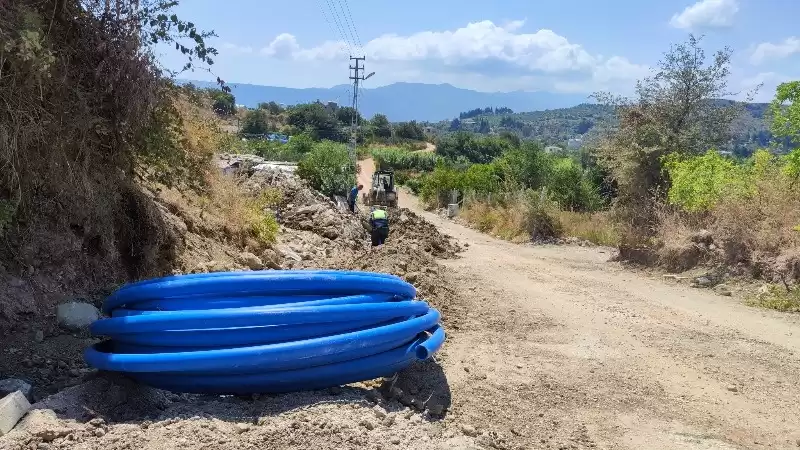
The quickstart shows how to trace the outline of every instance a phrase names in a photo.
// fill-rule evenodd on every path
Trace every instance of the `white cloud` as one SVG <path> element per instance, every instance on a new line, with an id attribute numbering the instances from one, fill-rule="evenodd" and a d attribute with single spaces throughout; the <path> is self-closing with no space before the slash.
<path id="1" fill-rule="evenodd" d="M 670 21 L 670 25 L 676 28 L 683 29 L 693 29 L 707 27 L 728 27 L 732 25 L 734 17 L 739 9 L 737 0 L 702 0 L 687 7 L 680 13 L 674 14 Z"/>
<path id="2" fill-rule="evenodd" d="M 774 98 L 776 91 L 778 85 L 784 82 L 795 80 L 798 78 L 784 74 L 773 72 L 762 72 L 754 75 L 742 78 L 739 84 L 742 90 L 736 99 L 746 100 L 748 95 L 751 94 L 754 89 L 758 88 L 758 91 L 754 93 L 752 100 L 762 102 L 769 102 Z"/>
<path id="3" fill-rule="evenodd" d="M 757 45 L 750 58 L 751 63 L 757 65 L 769 60 L 783 59 L 796 53 L 800 52 L 800 40 L 796 37 L 789 37 L 784 41 L 776 44 L 776 43 L 765 42 Z"/>
<path id="4" fill-rule="evenodd" d="M 253 49 L 249 46 L 239 46 L 235 44 L 229 43 L 224 43 L 221 48 L 225 51 L 233 53 L 241 53 L 245 54 L 252 53 Z"/>
<path id="5" fill-rule="evenodd" d="M 281 59 L 287 58 L 291 58 L 300 48 L 295 37 L 293 35 L 286 33 L 282 33 L 275 38 L 269 45 L 261 50 L 261 53 L 267 56 L 273 57 Z"/>
<path id="6" fill-rule="evenodd" d="M 575 89 L 573 83 L 588 91 L 622 82 L 632 85 L 632 81 L 646 74 L 647 67 L 635 64 L 620 56 L 606 57 L 590 53 L 582 46 L 546 28 L 532 33 L 520 32 L 525 20 L 510 21 L 499 26 L 488 20 L 472 23 L 454 30 L 420 32 L 409 35 L 385 34 L 364 44 L 363 52 L 371 71 L 380 69 L 381 79 L 396 81 L 448 82 L 453 84 L 484 90 L 527 89 L 558 89 L 559 85 L 569 90 Z M 303 48 L 293 35 L 285 33 L 278 36 L 260 52 L 266 56 L 318 66 L 327 66 L 348 61 L 349 49 L 345 43 L 328 41 L 314 47 Z M 421 80 L 395 79 L 403 74 L 419 73 Z"/>

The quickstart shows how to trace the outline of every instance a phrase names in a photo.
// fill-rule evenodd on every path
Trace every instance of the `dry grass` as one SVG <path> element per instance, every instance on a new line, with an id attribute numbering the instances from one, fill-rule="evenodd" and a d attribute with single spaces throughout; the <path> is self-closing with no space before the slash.
<path id="1" fill-rule="evenodd" d="M 586 213 L 578 212 L 561 211 L 559 214 L 559 220 L 563 228 L 563 234 L 567 236 L 579 238 L 593 243 L 598 245 L 609 246 L 617 246 L 620 242 L 620 234 L 618 228 L 609 212 Z"/>
<path id="2" fill-rule="evenodd" d="M 534 192 L 519 192 L 511 194 L 498 195 L 496 200 L 490 201 L 473 198 L 466 200 L 460 216 L 477 229 L 503 239 L 518 243 L 561 236 L 562 229 L 555 204 L 546 199 L 541 199 L 539 194 Z"/>
<path id="3" fill-rule="evenodd" d="M 530 240 L 530 234 L 526 227 L 525 207 L 518 204 L 513 206 L 493 205 L 487 202 L 474 201 L 461 211 L 460 215 L 475 228 L 483 232 L 508 240 L 516 242 L 525 242 Z"/>

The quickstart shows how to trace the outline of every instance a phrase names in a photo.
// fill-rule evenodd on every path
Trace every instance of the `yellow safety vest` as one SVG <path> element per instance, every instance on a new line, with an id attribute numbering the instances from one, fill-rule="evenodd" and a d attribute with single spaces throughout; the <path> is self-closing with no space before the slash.
<path id="1" fill-rule="evenodd" d="M 372 210 L 371 217 L 373 219 L 386 219 L 387 217 L 386 211 L 381 209 L 377 209 L 373 211 Z"/>

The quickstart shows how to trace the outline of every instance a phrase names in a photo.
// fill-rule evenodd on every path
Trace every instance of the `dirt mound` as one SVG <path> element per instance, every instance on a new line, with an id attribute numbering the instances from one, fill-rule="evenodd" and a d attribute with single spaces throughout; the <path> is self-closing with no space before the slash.
<path id="1" fill-rule="evenodd" d="M 403 208 L 389 210 L 390 228 L 390 241 L 411 243 L 408 245 L 417 245 L 426 252 L 440 258 L 454 258 L 462 249 L 459 244 L 455 242 L 453 238 L 440 232 L 434 225 L 410 210 Z"/>

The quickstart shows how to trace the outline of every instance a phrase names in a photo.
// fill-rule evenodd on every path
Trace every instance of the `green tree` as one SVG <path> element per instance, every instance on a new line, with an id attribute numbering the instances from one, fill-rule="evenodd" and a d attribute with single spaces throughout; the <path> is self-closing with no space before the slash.
<path id="1" fill-rule="evenodd" d="M 235 105 L 235 98 L 233 94 L 229 92 L 226 92 L 220 89 L 208 89 L 207 91 L 212 101 L 212 108 L 219 116 L 229 116 L 235 113 L 236 110 Z"/>
<path id="2" fill-rule="evenodd" d="M 382 114 L 375 114 L 371 120 L 371 124 L 375 137 L 382 138 L 387 138 L 391 137 L 392 129 L 390 124 L 386 116 Z"/>
<path id="3" fill-rule="evenodd" d="M 264 134 L 270 132 L 269 127 L 268 116 L 265 110 L 261 109 L 254 109 L 247 112 L 243 120 L 241 131 L 246 134 Z"/>
<path id="4" fill-rule="evenodd" d="M 342 142 L 346 140 L 346 134 L 342 131 L 341 126 L 337 119 L 322 105 L 318 103 L 312 103 L 298 105 L 289 109 L 288 114 L 288 124 L 296 127 L 308 133 L 316 140 L 328 139 Z"/>
<path id="5" fill-rule="evenodd" d="M 791 81 L 793 82 L 782 83 L 777 87 L 776 95 L 770 106 L 770 112 L 771 120 L 770 127 L 772 132 L 775 137 L 782 138 L 791 143 L 800 141 L 800 81 Z M 786 163 L 784 170 L 786 174 L 795 179 L 800 178 L 800 149 L 793 145 L 794 149 L 785 157 Z"/>
<path id="6" fill-rule="evenodd" d="M 299 177 L 308 181 L 311 186 L 326 195 L 345 195 L 355 182 L 355 167 L 349 155 L 347 147 L 342 144 L 329 141 L 324 141 L 316 144 L 312 150 L 304 156 L 298 164 L 297 173 Z"/>
<path id="7" fill-rule="evenodd" d="M 401 122 L 397 124 L 394 128 L 394 133 L 397 138 L 405 139 L 423 141 L 425 140 L 425 136 L 423 128 L 415 121 L 411 121 L 409 122 Z"/>
<path id="8" fill-rule="evenodd" d="M 268 111 L 271 115 L 277 115 L 283 112 L 284 110 L 280 105 L 273 101 L 268 102 L 258 103 L 258 108 Z"/>
<path id="9" fill-rule="evenodd" d="M 690 36 L 687 42 L 672 46 L 659 63 L 654 74 L 637 82 L 635 100 L 619 99 L 607 94 L 595 94 L 596 98 L 618 109 L 619 128 L 597 151 L 603 165 L 608 168 L 618 186 L 620 212 L 624 213 L 623 221 L 633 226 L 636 235 L 649 235 L 657 218 L 653 215 L 652 200 L 655 194 L 663 194 L 668 186 L 661 162 L 664 156 L 672 153 L 685 154 L 700 154 L 711 148 L 718 148 L 731 140 L 734 120 L 741 116 L 743 110 L 740 104 L 721 105 L 717 100 L 728 95 L 727 86 L 732 51 L 727 47 L 714 53 L 709 62 L 698 38 Z"/>
<path id="10" fill-rule="evenodd" d="M 350 107 L 341 107 L 336 110 L 336 117 L 339 122 L 344 125 L 350 126 L 352 122 L 354 117 L 357 118 L 358 123 L 363 122 L 363 118 L 354 108 Z"/>

